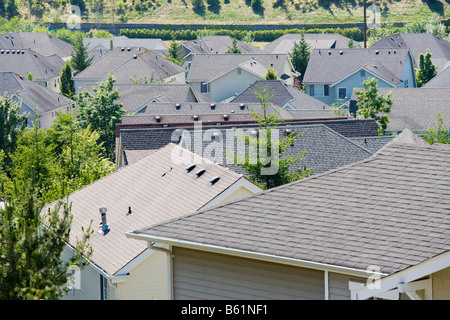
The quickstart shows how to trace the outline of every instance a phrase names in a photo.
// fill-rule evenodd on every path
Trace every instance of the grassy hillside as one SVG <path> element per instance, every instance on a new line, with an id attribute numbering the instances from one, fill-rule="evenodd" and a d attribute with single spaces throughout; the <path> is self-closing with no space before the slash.
<path id="1" fill-rule="evenodd" d="M 89 3 L 96 2 L 92 0 L 84 0 L 86 4 L 83 20 L 90 22 L 113 22 L 113 8 L 115 8 L 114 22 L 142 23 L 199 24 L 207 24 L 211 23 L 227 25 L 252 24 L 280 24 L 325 23 L 363 22 L 363 0 L 263 0 L 262 7 L 254 9 L 251 5 L 251 0 L 216 0 L 220 5 L 210 6 L 203 0 L 205 6 L 195 9 L 190 0 L 103 0 L 105 6 L 96 12 L 95 7 L 90 7 Z M 375 3 L 381 8 L 381 21 L 398 22 L 411 22 L 420 20 L 425 21 L 435 12 L 443 19 L 450 17 L 450 0 L 379 0 Z M 64 6 L 55 0 L 52 5 L 46 3 L 46 9 L 40 21 L 47 22 L 65 22 L 68 16 L 63 14 Z M 27 6 L 22 6 L 22 14 L 27 15 Z M 368 1 L 367 6 L 373 5 L 373 1 Z"/>

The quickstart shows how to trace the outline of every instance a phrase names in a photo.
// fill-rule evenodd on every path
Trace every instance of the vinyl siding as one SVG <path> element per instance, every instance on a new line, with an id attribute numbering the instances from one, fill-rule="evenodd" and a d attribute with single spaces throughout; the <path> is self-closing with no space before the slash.
<path id="1" fill-rule="evenodd" d="M 320 271 L 236 257 L 181 248 L 176 247 L 174 251 L 174 296 L 175 300 L 196 299 L 204 300 L 213 299 L 219 300 L 226 299 L 239 299 L 243 300 L 256 299 L 266 299 L 271 300 L 282 299 L 287 300 L 291 299 L 302 300 L 324 300 L 324 273 Z"/>
<path id="2" fill-rule="evenodd" d="M 329 289 L 329 300 L 351 300 L 351 294 L 349 288 L 349 281 L 365 283 L 367 279 L 355 277 L 347 275 L 335 273 L 330 272 L 328 280 L 329 281 L 328 285 Z"/>
<path id="3" fill-rule="evenodd" d="M 437 272 L 432 274 L 432 282 L 433 300 L 450 300 L 450 267 Z"/>

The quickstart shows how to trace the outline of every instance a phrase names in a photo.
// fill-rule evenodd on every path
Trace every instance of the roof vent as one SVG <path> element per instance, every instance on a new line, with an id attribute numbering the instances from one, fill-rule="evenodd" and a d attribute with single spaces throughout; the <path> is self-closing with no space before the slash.
<path id="1" fill-rule="evenodd" d="M 127 216 L 132 214 L 131 206 L 129 206 L 127 214 Z"/>
<path id="2" fill-rule="evenodd" d="M 375 54 L 378 55 L 379 53 L 378 49 L 377 51 L 376 49 Z"/>
<path id="3" fill-rule="evenodd" d="M 218 141 L 220 138 L 220 133 L 218 132 L 214 132 L 211 136 L 211 140 Z"/>
<path id="4" fill-rule="evenodd" d="M 198 118 L 200 118 L 196 115 L 193 116 L 194 121 L 198 121 Z"/>
<path id="5" fill-rule="evenodd" d="M 121 51 L 124 51 L 124 48 L 122 46 Z"/>
<path id="6" fill-rule="evenodd" d="M 103 233 L 103 235 L 106 235 L 110 230 L 110 229 L 107 223 L 106 215 L 107 209 L 106 207 L 101 207 L 103 208 L 99 208 L 99 212 L 101 213 L 101 221 L 99 226 L 100 228 L 99 232 Z"/>
<path id="7" fill-rule="evenodd" d="M 0 53 L 3 54 L 4 54 L 4 50 L 0 50 Z"/>
<path id="8" fill-rule="evenodd" d="M 131 48 L 129 47 L 128 46 L 127 51 L 131 51 Z"/>
<path id="9" fill-rule="evenodd" d="M 161 121 L 161 117 L 160 116 L 156 116 L 155 118 L 156 122 L 160 123 Z"/>
<path id="10" fill-rule="evenodd" d="M 182 107 L 181 106 L 178 102 L 175 107 L 176 107 L 177 111 L 178 110 Z"/>
<path id="11" fill-rule="evenodd" d="M 198 178 L 205 173 L 206 169 L 201 169 L 197 171 L 196 174 L 196 178 Z"/>
<path id="12" fill-rule="evenodd" d="M 186 173 L 190 173 L 196 166 L 195 164 L 193 164 L 189 165 L 186 169 Z"/>
<path id="13" fill-rule="evenodd" d="M 210 108 L 211 106 L 211 110 L 214 110 L 215 108 L 215 103 L 211 103 Z"/>
<path id="14" fill-rule="evenodd" d="M 331 55 L 331 51 L 328 51 L 328 55 Z"/>
<path id="15" fill-rule="evenodd" d="M 216 176 L 212 178 L 209 183 L 211 187 L 212 186 L 218 181 L 219 181 L 220 177 L 218 176 Z"/>
<path id="16" fill-rule="evenodd" d="M 229 117 L 229 116 L 225 114 L 226 115 L 223 115 L 225 121 L 228 121 Z"/>
<path id="17" fill-rule="evenodd" d="M 136 59 L 137 59 L 137 55 L 134 55 L 133 58 Z"/>
<path id="18" fill-rule="evenodd" d="M 245 104 L 243 103 L 240 104 L 240 109 L 243 110 L 244 110 L 245 106 Z"/>
<path id="19" fill-rule="evenodd" d="M 14 54 L 15 54 L 15 50 L 11 50 L 11 53 Z"/>
<path id="20" fill-rule="evenodd" d="M 338 52 L 341 54 L 339 55 L 343 55 L 343 51 Z"/>

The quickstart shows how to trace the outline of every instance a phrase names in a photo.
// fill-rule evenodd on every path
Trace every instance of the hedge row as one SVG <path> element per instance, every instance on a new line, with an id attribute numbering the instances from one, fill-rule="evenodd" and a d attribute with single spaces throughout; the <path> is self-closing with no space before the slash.
<path id="1" fill-rule="evenodd" d="M 256 30 L 252 31 L 242 30 L 218 29 L 211 30 L 216 35 L 226 35 L 236 39 L 241 40 L 245 37 L 251 36 L 255 41 L 262 42 L 270 42 L 287 33 L 335 33 L 340 34 L 356 41 L 363 41 L 363 33 L 359 28 L 353 27 L 355 28 L 318 28 L 303 30 L 305 29 L 263 30 Z M 201 30 L 180 30 L 158 29 L 121 29 L 119 35 L 124 35 L 130 38 L 159 38 L 163 40 L 169 40 L 173 39 L 178 40 L 193 40 L 198 38 L 197 36 L 199 32 L 205 32 L 205 29 Z"/>

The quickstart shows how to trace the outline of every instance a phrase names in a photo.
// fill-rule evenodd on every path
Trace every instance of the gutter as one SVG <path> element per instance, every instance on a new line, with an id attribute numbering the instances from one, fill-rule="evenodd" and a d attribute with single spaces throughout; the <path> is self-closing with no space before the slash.
<path id="1" fill-rule="evenodd" d="M 283 264 L 312 269 L 324 271 L 328 271 L 366 278 L 374 274 L 372 271 L 338 266 L 310 261 L 283 257 L 273 255 L 256 253 L 237 249 L 221 247 L 217 246 L 198 243 L 176 239 L 161 237 L 144 234 L 137 234 L 133 232 L 126 232 L 126 237 L 150 242 L 161 242 L 171 246 L 175 246 L 202 251 L 217 253 L 252 259 L 260 260 L 268 262 Z M 386 276 L 389 274 L 381 273 L 376 273 L 381 277 Z"/>

